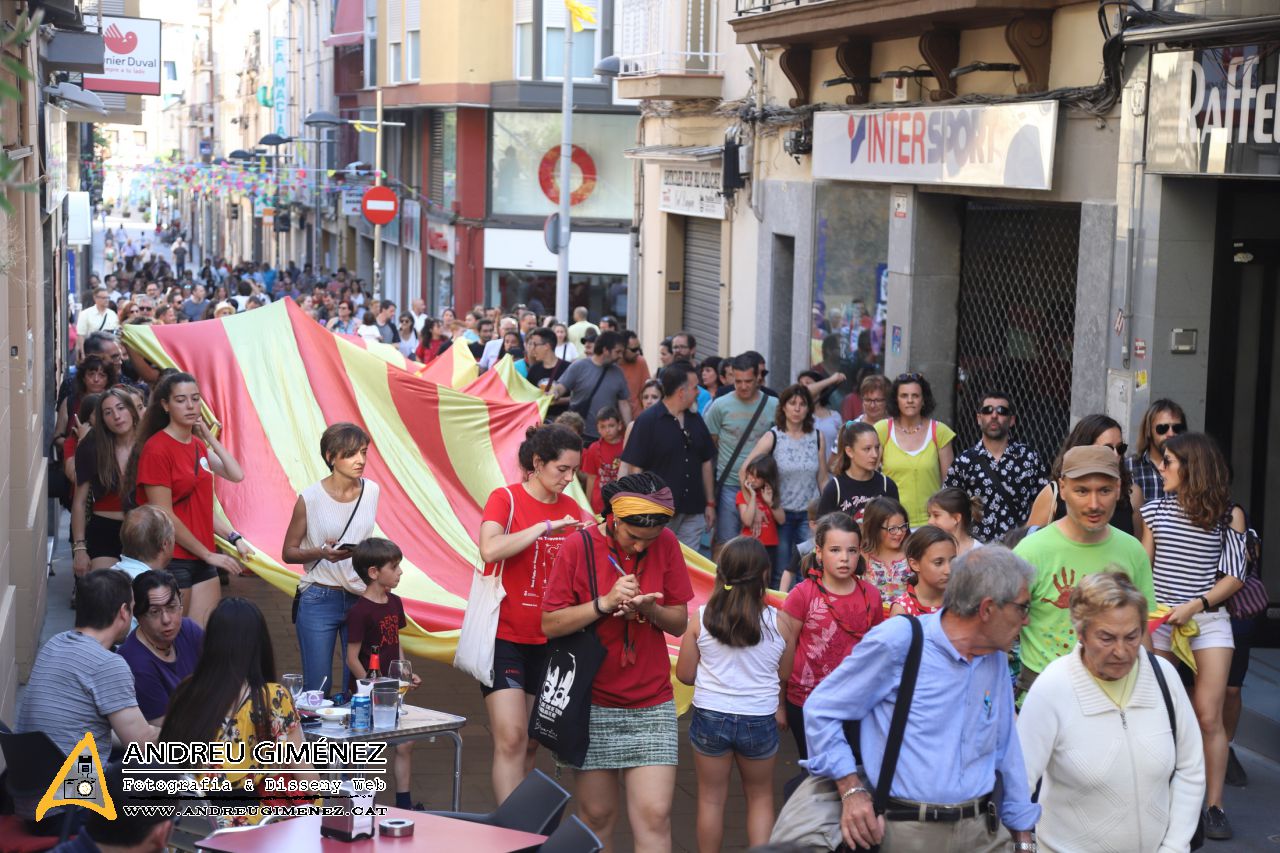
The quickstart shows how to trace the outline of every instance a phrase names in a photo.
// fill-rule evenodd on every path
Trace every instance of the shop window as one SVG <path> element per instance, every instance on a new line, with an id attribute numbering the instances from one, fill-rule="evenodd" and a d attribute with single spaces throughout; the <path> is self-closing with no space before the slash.
<path id="1" fill-rule="evenodd" d="M 886 347 L 887 267 L 890 192 L 888 187 L 819 181 L 815 193 L 814 286 L 811 310 L 810 362 L 828 372 L 841 371 L 851 380 L 832 397 L 832 407 L 840 407 L 845 397 L 850 395 L 861 376 L 869 372 L 882 372 Z M 845 412 L 860 413 L 854 394 L 853 409 Z"/>
<path id="2" fill-rule="evenodd" d="M 540 316 L 553 313 L 555 305 L 556 271 L 488 270 L 485 305 L 502 306 L 503 313 L 508 313 L 518 305 L 524 306 Z M 586 306 L 594 319 L 610 314 L 618 319 L 621 327 L 627 327 L 627 306 L 628 284 L 626 275 L 570 273 L 570 306 Z"/>
<path id="3" fill-rule="evenodd" d="M 561 118 L 558 113 L 494 112 L 492 120 L 492 136 L 490 148 L 491 208 L 494 215 L 544 217 L 558 210 L 559 190 L 559 151 L 561 136 Z M 575 114 L 573 125 L 575 152 L 570 191 L 572 217 L 589 219 L 630 220 L 633 213 L 633 164 L 622 155 L 619 140 L 634 140 L 637 118 L 625 115 Z"/>

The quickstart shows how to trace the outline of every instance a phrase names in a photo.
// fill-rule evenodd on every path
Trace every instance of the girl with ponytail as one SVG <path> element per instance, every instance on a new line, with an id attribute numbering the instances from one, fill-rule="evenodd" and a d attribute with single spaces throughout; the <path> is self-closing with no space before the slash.
<path id="1" fill-rule="evenodd" d="M 698 782 L 697 838 L 699 850 L 719 850 L 723 839 L 724 805 L 733 764 L 739 766 L 746 801 L 749 845 L 766 844 L 774 823 L 772 776 L 780 737 L 775 717 L 779 703 L 778 671 L 785 643 L 777 627 L 777 612 L 767 604 L 766 593 L 772 562 L 760 540 L 739 536 L 727 543 L 721 552 L 712 596 L 689 620 L 676 667 L 677 678 L 694 688 L 692 720 L 689 731 Z"/>

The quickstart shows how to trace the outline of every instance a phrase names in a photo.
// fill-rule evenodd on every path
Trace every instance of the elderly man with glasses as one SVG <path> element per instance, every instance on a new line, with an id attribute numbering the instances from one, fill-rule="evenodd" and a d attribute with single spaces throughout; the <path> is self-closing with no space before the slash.
<path id="1" fill-rule="evenodd" d="M 808 835 L 780 838 L 777 829 L 772 839 L 834 847 L 841 841 L 855 848 L 880 844 L 885 853 L 1013 850 L 1030 853 L 1036 849 L 1032 834 L 1041 809 L 1031 801 L 1024 762 L 1014 723 L 1015 714 L 1006 654 L 1027 621 L 1035 569 L 1001 546 L 990 546 L 967 553 L 953 564 L 941 612 L 912 619 L 891 619 L 872 629 L 845 660 L 810 695 L 803 712 L 810 757 L 803 763 L 813 776 L 792 799 L 799 807 L 806 801 L 822 800 L 821 839 Z M 905 701 L 905 726 L 896 737 L 895 710 Z M 857 744 L 849 743 L 845 723 L 859 721 Z M 998 773 L 1003 781 L 998 800 L 993 794 Z M 779 827 L 789 826 L 785 809 Z"/>
<path id="2" fill-rule="evenodd" d="M 944 486 L 960 488 L 970 495 L 980 498 L 983 508 L 981 519 L 974 526 L 972 536 L 980 542 L 996 541 L 1008 531 L 1022 525 L 1029 515 L 1036 497 L 1047 481 L 1044 463 L 1037 452 L 1021 442 L 1011 440 L 1011 431 L 1018 421 L 1009 394 L 1003 391 L 991 390 L 982 397 L 976 416 L 981 435 L 979 442 L 958 455 L 945 476 Z"/>

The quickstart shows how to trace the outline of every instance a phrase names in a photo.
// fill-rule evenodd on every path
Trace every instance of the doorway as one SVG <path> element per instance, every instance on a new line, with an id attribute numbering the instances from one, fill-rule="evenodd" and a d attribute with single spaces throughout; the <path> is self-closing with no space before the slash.
<path id="1" fill-rule="evenodd" d="M 1280 238 L 1233 238 L 1221 248 L 1213 295 L 1206 414 L 1206 430 L 1218 440 L 1233 472 L 1232 499 L 1247 509 L 1253 528 L 1261 533 L 1280 530 L 1280 344 L 1276 340 L 1276 331 L 1280 326 Z M 1262 575 L 1272 601 L 1280 600 L 1280 548 L 1263 549 Z"/>

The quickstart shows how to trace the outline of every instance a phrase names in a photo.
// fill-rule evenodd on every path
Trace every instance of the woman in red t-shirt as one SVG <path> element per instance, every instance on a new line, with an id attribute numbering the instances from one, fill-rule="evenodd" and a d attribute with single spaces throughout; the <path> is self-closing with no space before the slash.
<path id="1" fill-rule="evenodd" d="M 532 769 L 537 743 L 528 739 L 527 730 L 534 699 L 541 686 L 547 641 L 541 627 L 543 593 L 556 556 L 567 535 L 589 516 L 564 490 L 575 480 L 582 456 L 581 438 L 567 427 L 551 424 L 529 428 L 517 456 L 526 475 L 523 482 L 494 489 L 485 505 L 479 539 L 479 553 L 486 562 L 486 575 L 501 572 L 505 598 L 501 601 L 495 645 L 493 687 L 481 686 L 494 738 L 492 778 L 496 803 L 502 803 Z"/>
<path id="2" fill-rule="evenodd" d="M 239 561 L 216 550 L 215 531 L 234 545 L 243 559 L 254 553 L 241 536 L 213 513 L 213 479 L 216 474 L 234 483 L 245 479 L 239 463 L 206 427 L 202 418 L 200 389 L 193 375 L 177 372 L 160 378 L 140 426 L 138 440 L 130 461 L 127 495 L 136 487 L 135 502 L 153 504 L 169 515 L 175 530 L 175 549 L 167 570 L 177 579 L 180 589 L 191 591 L 183 596 L 184 612 L 202 627 L 220 598 L 217 568 L 237 575 L 242 572 Z"/>
<path id="3" fill-rule="evenodd" d="M 670 814 L 676 778 L 678 737 L 667 635 L 682 636 L 688 621 L 688 603 L 694 595 L 677 536 L 665 527 L 675 513 L 672 495 L 662 479 L 650 472 L 622 477 L 604 487 L 605 522 L 567 540 L 556 561 L 543 601 L 543 629 L 549 637 L 562 637 L 593 624 L 606 655 L 592 683 L 588 750 L 576 777 L 579 815 L 609 848 L 619 800 L 619 782 L 625 782 L 628 815 L 636 850 L 671 850 Z M 599 594 L 591 600 L 587 544 L 591 547 Z"/>
<path id="4" fill-rule="evenodd" d="M 124 517 L 122 496 L 124 480 L 140 420 L 131 395 L 121 387 L 106 390 L 98 399 L 92 421 L 94 425 L 77 446 L 74 455 L 76 475 L 71 517 L 73 548 L 73 570 L 79 578 L 92 569 L 110 568 L 119 561 L 121 554 L 120 532 Z M 90 497 L 93 501 L 92 514 L 87 513 Z"/>

